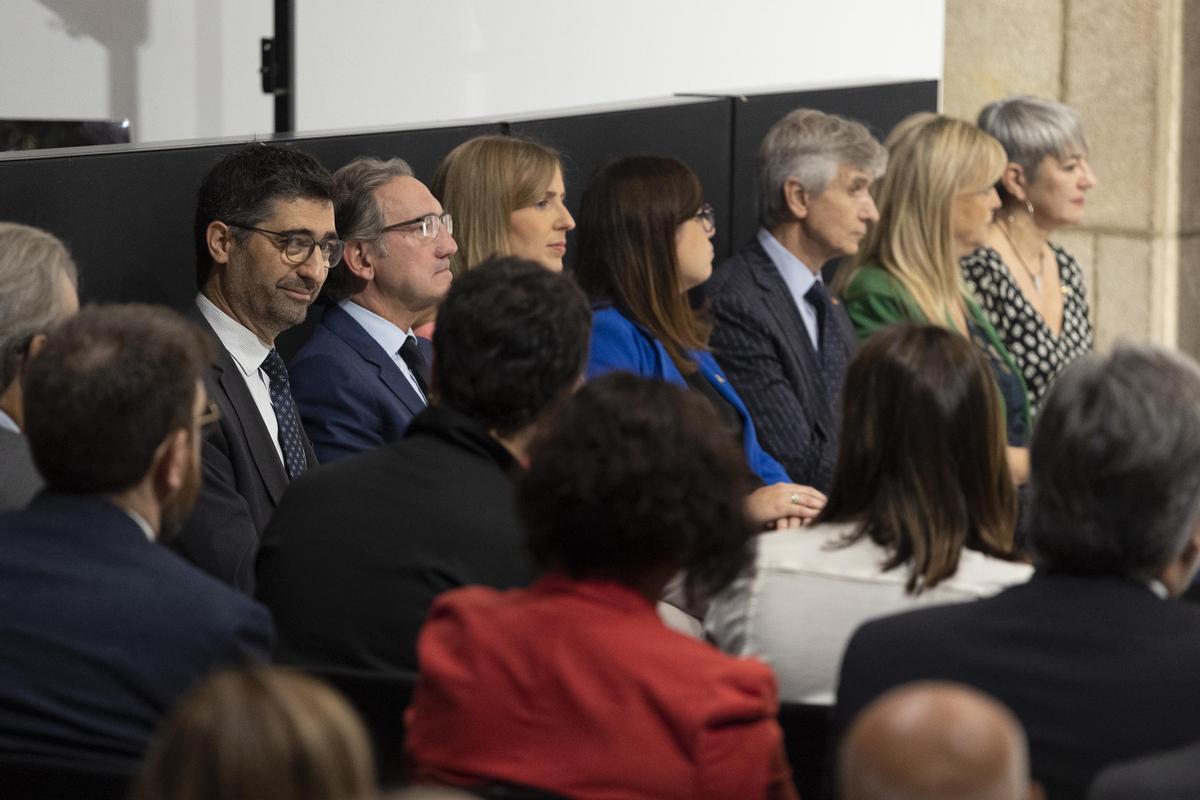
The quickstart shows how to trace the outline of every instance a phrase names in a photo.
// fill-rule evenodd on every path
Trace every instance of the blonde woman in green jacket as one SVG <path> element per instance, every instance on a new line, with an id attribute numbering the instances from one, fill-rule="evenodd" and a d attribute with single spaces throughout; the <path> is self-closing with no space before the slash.
<path id="1" fill-rule="evenodd" d="M 855 260 L 839 273 L 835 286 L 861 340 L 882 327 L 899 322 L 931 323 L 953 330 L 973 341 L 987 357 L 1003 401 L 1010 470 L 1017 484 L 1027 481 L 1030 420 L 1026 389 L 1019 371 L 995 330 L 965 288 L 958 261 L 981 244 L 1000 201 L 994 186 L 1008 161 L 1001 144 L 968 122 L 932 113 L 919 113 L 902 120 L 885 142 L 889 153 L 889 169 L 876 188 L 876 203 L 881 219 L 868 234 Z"/>

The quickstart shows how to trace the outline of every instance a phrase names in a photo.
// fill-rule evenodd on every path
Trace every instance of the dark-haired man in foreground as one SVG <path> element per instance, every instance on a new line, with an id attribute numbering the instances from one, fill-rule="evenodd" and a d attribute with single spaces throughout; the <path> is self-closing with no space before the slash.
<path id="1" fill-rule="evenodd" d="M 1093 356 L 1068 368 L 1056 381 L 1039 416 L 1031 447 L 1032 490 L 1028 511 L 1029 539 L 1038 571 L 1028 583 L 972 603 L 914 611 L 864 624 L 852 638 L 843 660 L 834 725 L 843 729 L 864 705 L 894 685 L 914 680 L 949 680 L 968 684 L 995 697 L 1015 712 L 1028 734 L 1033 773 L 1051 798 L 1082 798 L 1095 772 L 1108 763 L 1200 740 L 1200 606 L 1175 600 L 1189 585 L 1200 557 L 1200 368 L 1186 357 L 1157 348 L 1119 345 L 1107 356 Z"/>
<path id="2" fill-rule="evenodd" d="M 414 419 L 401 441 L 321 467 L 289 489 L 264 535 L 258 565 L 258 595 L 271 609 L 281 630 L 279 659 L 294 664 L 343 667 L 416 674 L 416 635 L 434 598 L 445 590 L 473 583 L 502 588 L 527 584 L 534 576 L 514 507 L 512 474 L 521 467 L 527 443 L 548 410 L 578 384 L 586 361 L 592 316 L 586 299 L 570 277 L 521 260 L 503 259 L 486 263 L 455 280 L 439 311 L 434 340 L 433 391 L 436 403 Z"/>
<path id="3" fill-rule="evenodd" d="M 300 421 L 282 358 L 273 347 L 277 335 L 303 321 L 329 272 L 340 260 L 343 247 L 335 232 L 332 176 L 312 157 L 293 150 L 256 143 L 232 152 L 211 169 L 200 187 L 194 225 L 199 293 L 193 318 L 210 328 L 219 344 L 215 360 L 204 378 L 208 392 L 223 416 L 203 448 L 204 483 L 196 510 L 174 545 L 186 558 L 216 577 L 250 593 L 253 587 L 253 562 L 260 534 L 289 483 L 317 461 Z"/>
<path id="4" fill-rule="evenodd" d="M 47 487 L 27 508 L 0 516 L 0 755 L 132 772 L 157 724 L 188 685 L 218 666 L 267 656 L 273 639 L 269 616 L 262 607 L 196 569 L 159 544 L 188 514 L 199 487 L 201 427 L 214 419 L 200 378 L 212 353 L 201 331 L 166 309 L 135 305 L 89 308 L 58 328 L 25 371 L 26 431 L 33 456 Z"/>

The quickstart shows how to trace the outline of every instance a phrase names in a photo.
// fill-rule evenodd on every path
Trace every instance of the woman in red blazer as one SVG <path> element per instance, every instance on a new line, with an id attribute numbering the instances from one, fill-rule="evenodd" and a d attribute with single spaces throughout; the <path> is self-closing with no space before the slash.
<path id="1" fill-rule="evenodd" d="M 686 569 L 688 592 L 695 597 L 724 588 L 747 563 L 752 529 L 743 509 L 751 478 L 740 450 L 702 398 L 669 384 L 615 372 L 585 385 L 530 449 L 531 468 L 518 487 L 518 507 L 528 529 L 530 549 L 547 574 L 530 588 L 505 592 L 471 587 L 444 594 L 435 604 L 417 645 L 421 674 L 408 718 L 408 747 L 418 780 L 467 786 L 504 782 L 573 798 L 795 798 L 783 753 L 774 677 L 764 663 L 726 656 L 704 643 L 667 629 L 656 616 L 655 603 L 671 576 Z"/>

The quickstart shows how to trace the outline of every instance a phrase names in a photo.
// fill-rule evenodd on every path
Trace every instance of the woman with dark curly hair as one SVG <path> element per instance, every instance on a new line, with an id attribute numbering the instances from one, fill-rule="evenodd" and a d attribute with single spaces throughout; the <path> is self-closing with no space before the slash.
<path id="1" fill-rule="evenodd" d="M 795 797 L 782 753 L 773 676 L 764 664 L 723 655 L 704 643 L 665 628 L 655 613 L 655 603 L 670 577 L 685 569 L 691 594 L 720 591 L 748 564 L 753 531 L 742 506 L 751 481 L 741 453 L 701 397 L 664 383 L 616 373 L 586 384 L 530 449 L 531 468 L 518 487 L 518 509 L 528 529 L 530 548 L 547 575 L 528 589 L 502 592 L 474 586 L 444 594 L 435 604 L 419 641 L 421 675 L 408 719 L 408 748 L 422 780 L 468 786 L 500 781 L 573 797 L 734 798 Z"/>
<path id="2" fill-rule="evenodd" d="M 707 281 L 712 271 L 715 220 L 712 207 L 704 203 L 702 186 L 694 172 L 678 160 L 656 156 L 628 156 L 606 165 L 590 181 L 581 199 L 578 258 L 574 273 L 593 305 L 593 328 L 587 376 L 591 378 L 616 369 L 663 380 L 694 391 L 716 410 L 721 427 L 742 444 L 747 462 L 762 484 L 747 495 L 747 513 L 762 527 L 787 527 L 810 521 L 825 503 L 824 495 L 810 487 L 793 483 L 783 467 L 760 446 L 749 412 L 707 347 L 711 325 L 690 307 L 686 292 Z"/>
<path id="3" fill-rule="evenodd" d="M 842 650 L 854 630 L 865 620 L 921 605 L 976 599 L 1029 578 L 1031 566 L 1011 562 L 1016 493 L 1008 473 L 1000 400 L 987 358 L 966 338 L 944 328 L 903 324 L 886 327 L 867 340 L 849 366 L 843 398 L 842 439 L 827 506 L 810 529 L 765 533 L 758 539 L 755 568 L 710 604 L 705 624 L 711 639 L 729 653 L 761 656 L 775 668 L 784 700 L 830 703 Z"/>

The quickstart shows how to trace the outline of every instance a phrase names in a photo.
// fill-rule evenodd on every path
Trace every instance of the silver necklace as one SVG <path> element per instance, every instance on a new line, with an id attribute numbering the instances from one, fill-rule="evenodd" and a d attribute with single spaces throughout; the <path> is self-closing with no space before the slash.
<path id="1" fill-rule="evenodd" d="M 1015 244 L 1007 225 L 1001 223 L 999 226 L 1019 262 L 1033 282 L 1036 292 L 1040 295 L 1042 291 L 1042 282 L 1045 272 L 1045 247 L 1039 247 L 1038 255 L 1039 271 L 1034 273 Z M 1008 217 L 1008 225 L 1012 223 L 1012 217 Z"/>

